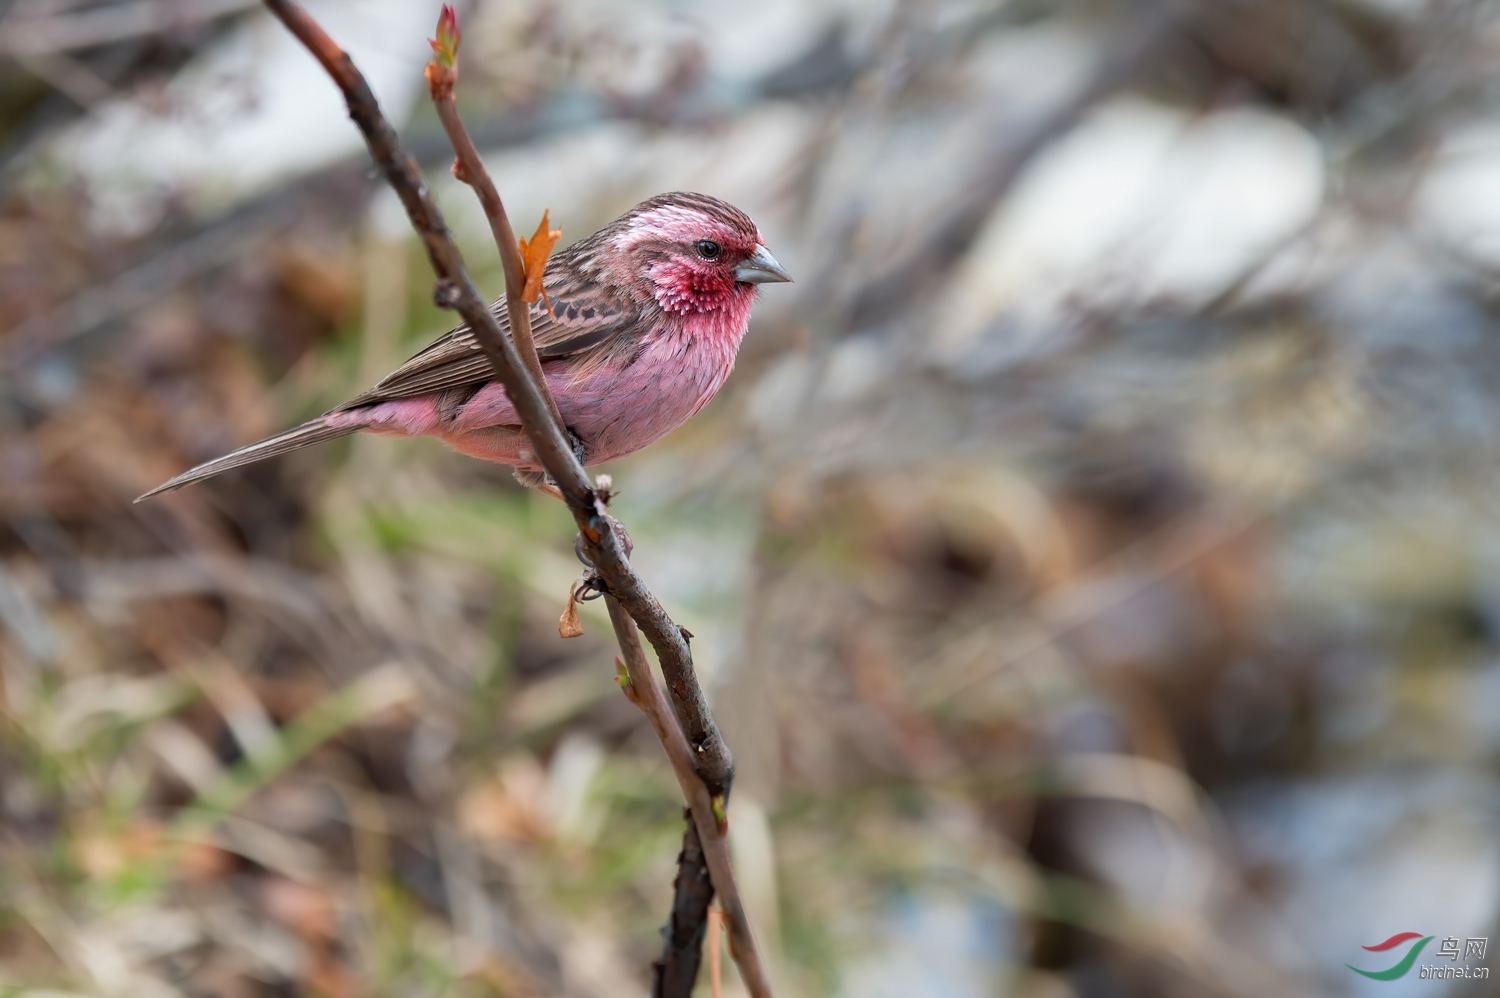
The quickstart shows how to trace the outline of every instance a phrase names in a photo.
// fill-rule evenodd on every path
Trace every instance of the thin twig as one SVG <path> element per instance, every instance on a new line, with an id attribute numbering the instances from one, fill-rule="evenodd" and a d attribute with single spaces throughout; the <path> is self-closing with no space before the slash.
<path id="1" fill-rule="evenodd" d="M 770 995 L 770 989 L 733 874 L 727 840 L 727 823 L 722 823 L 714 812 L 714 802 L 694 768 L 693 751 L 676 723 L 646 658 L 634 623 L 612 596 L 606 596 L 605 600 L 624 660 L 636 702 L 644 712 L 663 745 L 681 789 L 688 801 L 711 877 L 718 894 L 727 926 L 731 951 L 750 994 L 754 996 Z"/>
<path id="2" fill-rule="evenodd" d="M 723 916 L 719 909 L 711 909 L 708 915 L 708 924 L 707 929 L 710 978 L 710 998 L 721 998 L 721 956 L 720 947 Z"/>
<path id="3" fill-rule="evenodd" d="M 540 359 L 535 348 L 531 326 L 529 305 L 522 296 L 525 274 L 516 236 L 497 189 L 459 115 L 452 81 L 457 71 L 456 64 L 447 67 L 449 80 L 439 80 L 429 73 L 429 90 L 440 121 L 457 157 L 454 175 L 474 189 L 488 220 L 503 267 L 506 287 L 506 305 L 515 347 L 532 378 L 542 391 L 554 421 L 559 426 L 565 426 L 563 419 L 547 384 Z"/>
<path id="4" fill-rule="evenodd" d="M 363 133 L 370 153 L 400 198 L 439 278 L 433 298 L 442 306 L 456 309 L 469 325 L 516 410 L 537 459 L 556 484 L 578 525 L 584 550 L 611 598 L 611 617 L 617 617 L 616 600 L 634 622 L 628 630 L 630 649 L 622 637 L 622 649 L 637 670 L 644 661 L 635 627 L 637 623 L 657 652 L 678 724 L 660 724 L 666 702 L 653 678 L 647 689 L 655 695 L 656 712 L 649 715 L 672 760 L 701 838 L 714 884 L 723 899 L 730 931 L 731 952 L 753 997 L 769 998 L 771 991 L 739 900 L 719 819 L 733 777 L 732 759 L 712 716 L 692 665 L 688 634 L 675 624 L 630 565 L 623 532 L 605 511 L 567 439 L 564 426 L 553 419 L 544 383 L 533 380 L 512 339 L 504 335 L 494 313 L 479 295 L 412 155 L 405 149 L 352 60 L 300 6 L 291 0 L 265 0 L 266 5 L 312 53 L 343 92 L 351 118 Z M 509 273 L 519 269 L 519 246 L 501 239 L 500 249 Z"/>

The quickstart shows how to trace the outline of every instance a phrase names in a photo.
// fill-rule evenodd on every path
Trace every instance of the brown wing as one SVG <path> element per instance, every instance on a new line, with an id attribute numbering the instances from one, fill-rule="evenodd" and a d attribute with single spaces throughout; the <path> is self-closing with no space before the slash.
<path id="1" fill-rule="evenodd" d="M 551 315 L 540 301 L 531 306 L 532 332 L 539 356 L 543 361 L 567 358 L 621 336 L 638 327 L 641 319 L 639 308 L 628 298 L 559 274 L 560 280 L 548 280 L 552 309 Z M 376 386 L 335 408 L 336 412 L 391 400 L 410 397 L 488 381 L 492 375 L 490 366 L 467 323 L 448 332 L 381 380 Z M 510 331 L 503 298 L 492 307 L 503 330 Z"/>

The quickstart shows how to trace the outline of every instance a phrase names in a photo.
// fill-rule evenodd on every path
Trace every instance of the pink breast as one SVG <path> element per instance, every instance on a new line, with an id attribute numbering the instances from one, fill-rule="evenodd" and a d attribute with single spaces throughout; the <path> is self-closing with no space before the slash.
<path id="1" fill-rule="evenodd" d="M 749 288 L 724 308 L 683 318 L 669 317 L 649 335 L 629 365 L 607 364 L 580 373 L 581 362 L 574 357 L 544 365 L 548 380 L 566 424 L 583 440 L 590 465 L 626 456 L 661 438 L 701 410 L 726 381 L 746 329 L 755 290 Z M 455 448 L 478 457 L 538 470 L 523 438 L 511 433 L 496 434 L 492 427 L 518 425 L 519 418 L 500 384 L 491 382 L 474 397 L 442 435 Z"/>
<path id="2" fill-rule="evenodd" d="M 734 354 L 685 336 L 666 335 L 646 345 L 637 361 L 624 371 L 598 373 L 558 395 L 559 406 L 569 426 L 585 441 L 590 463 L 600 463 L 622 457 L 655 442 L 697 413 L 721 388 L 732 369 Z"/>

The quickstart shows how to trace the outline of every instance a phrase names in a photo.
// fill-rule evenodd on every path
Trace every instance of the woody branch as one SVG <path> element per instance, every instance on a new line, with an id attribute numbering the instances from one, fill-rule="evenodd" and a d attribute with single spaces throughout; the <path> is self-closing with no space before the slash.
<path id="1" fill-rule="evenodd" d="M 300 5 L 290 0 L 265 0 L 266 5 L 313 54 L 343 92 L 350 116 L 364 136 L 371 155 L 399 197 L 438 277 L 433 298 L 440 306 L 455 309 L 469 325 L 518 414 L 538 460 L 551 477 L 579 527 L 582 547 L 608 596 L 613 618 L 617 607 L 630 619 L 614 623 L 639 701 L 667 751 L 688 802 L 712 878 L 725 910 L 733 955 L 749 991 L 756 998 L 768 998 L 772 993 L 732 877 L 723 814 L 733 774 L 731 756 L 715 723 L 693 667 L 687 635 L 673 621 L 630 564 L 626 536 L 610 516 L 571 447 L 544 379 L 536 377 L 519 346 L 531 343 L 525 264 L 499 198 L 480 189 L 507 275 L 506 301 L 516 339 L 508 338 L 469 275 L 444 220 L 415 161 L 381 111 L 372 91 L 352 60 Z M 468 181 L 482 176 L 489 193 L 494 190 L 466 135 L 454 143 Z M 671 698 L 661 695 L 633 629 L 638 625 L 657 653 Z M 462 130 L 455 110 L 443 120 L 452 138 L 449 118 Z M 665 724 L 668 701 L 677 724 Z"/>

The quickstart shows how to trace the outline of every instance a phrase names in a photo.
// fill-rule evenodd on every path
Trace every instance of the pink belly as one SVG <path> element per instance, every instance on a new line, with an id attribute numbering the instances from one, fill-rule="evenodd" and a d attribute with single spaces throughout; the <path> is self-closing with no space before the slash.
<path id="1" fill-rule="evenodd" d="M 722 386 L 732 367 L 734 353 L 705 348 L 704 342 L 682 337 L 663 337 L 645 347 L 632 364 L 624 368 L 603 367 L 574 378 L 575 360 L 546 364 L 547 379 L 567 426 L 582 439 L 590 466 L 628 455 L 654 442 L 696 414 Z M 489 383 L 471 399 L 449 426 L 437 430 L 437 434 L 459 451 L 479 458 L 539 471 L 523 435 L 514 430 L 520 421 L 501 384 Z"/>

